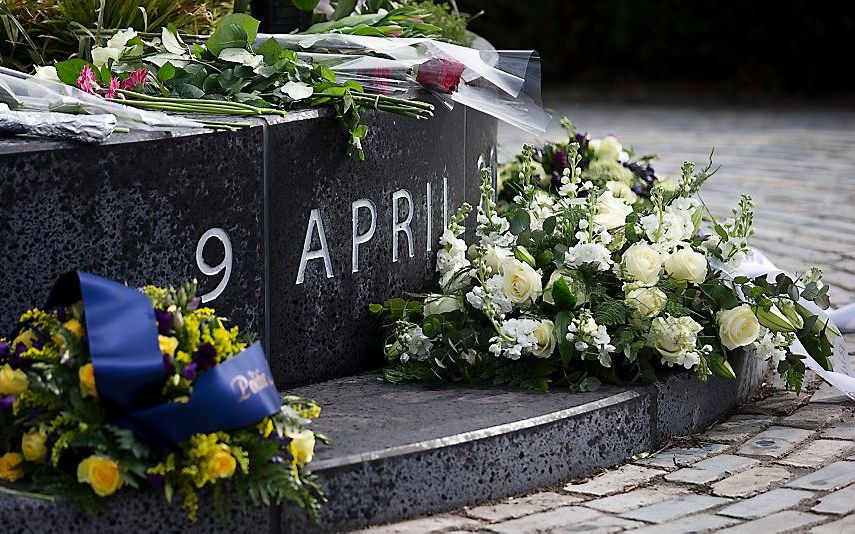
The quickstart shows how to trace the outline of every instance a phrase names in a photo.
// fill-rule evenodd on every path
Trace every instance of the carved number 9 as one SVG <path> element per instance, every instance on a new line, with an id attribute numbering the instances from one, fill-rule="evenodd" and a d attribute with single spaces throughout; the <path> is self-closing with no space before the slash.
<path id="1" fill-rule="evenodd" d="M 232 271 L 233 258 L 232 245 L 227 233 L 223 229 L 217 228 L 212 228 L 205 232 L 201 237 L 196 248 L 196 263 L 201 272 L 207 276 L 215 276 L 223 271 L 223 277 L 217 286 L 210 292 L 201 296 L 201 302 L 206 303 L 212 301 L 219 297 L 222 293 L 227 285 Z M 215 266 L 211 266 L 207 264 L 203 256 L 204 249 L 208 241 L 213 238 L 219 240 L 223 246 L 224 252 L 224 257 L 221 263 Z"/>

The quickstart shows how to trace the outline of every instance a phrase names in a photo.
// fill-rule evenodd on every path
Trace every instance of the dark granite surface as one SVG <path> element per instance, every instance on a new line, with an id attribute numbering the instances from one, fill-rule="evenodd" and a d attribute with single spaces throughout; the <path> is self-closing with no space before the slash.
<path id="1" fill-rule="evenodd" d="M 203 295 L 216 291 L 227 270 L 207 274 L 202 267 L 223 265 L 226 254 L 225 239 L 231 246 L 231 271 L 222 292 L 209 304 L 264 341 L 277 384 L 283 388 L 360 372 L 380 365 L 381 337 L 377 321 L 367 312 L 368 303 L 430 287 L 434 279 L 434 257 L 445 218 L 465 200 L 477 202 L 477 161 L 489 157 L 496 135 L 496 119 L 458 107 L 452 111 L 439 107 L 435 118 L 424 122 L 369 110 L 363 117 L 370 130 L 365 140 L 366 162 L 346 154 L 347 130 L 326 110 L 312 110 L 281 117 L 245 119 L 255 126 L 238 132 L 119 133 L 101 145 L 21 139 L 0 139 L 0 273 L 0 298 L 6 304 L 0 316 L 0 332 L 11 331 L 20 312 L 42 303 L 57 275 L 75 267 L 137 285 L 146 283 L 173 284 L 197 277 Z M 307 260 L 302 284 L 296 282 L 312 210 L 316 210 L 327 241 L 331 278 L 322 259 Z M 353 202 L 374 204 L 375 236 L 360 245 L 358 266 L 353 265 Z M 357 208 L 357 236 L 368 232 L 371 219 L 368 208 Z M 319 227 L 312 228 L 310 251 L 320 248 Z M 410 218 L 409 233 L 393 230 L 393 224 Z M 392 249 L 397 234 L 397 262 Z"/>

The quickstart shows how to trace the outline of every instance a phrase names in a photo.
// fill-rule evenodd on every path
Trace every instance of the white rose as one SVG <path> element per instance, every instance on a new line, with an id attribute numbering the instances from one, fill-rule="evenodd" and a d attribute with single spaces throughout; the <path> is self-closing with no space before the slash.
<path id="1" fill-rule="evenodd" d="M 618 161 L 623 150 L 622 146 L 618 141 L 616 137 L 612 135 L 608 135 L 601 139 L 595 139 L 590 141 L 589 145 L 594 151 L 597 159 L 604 159 Z"/>
<path id="2" fill-rule="evenodd" d="M 57 71 L 54 66 L 36 66 L 35 69 L 36 71 L 34 76 L 39 79 L 57 82 L 62 82 L 58 77 Z"/>
<path id="3" fill-rule="evenodd" d="M 702 326 L 689 317 L 658 317 L 653 320 L 648 337 L 648 344 L 660 353 L 665 361 L 675 363 L 685 352 L 696 348 L 697 340 L 697 333 L 702 330 Z"/>
<path id="4" fill-rule="evenodd" d="M 531 350 L 532 354 L 536 357 L 543 358 L 547 358 L 551 356 L 554 351 L 556 345 L 556 341 L 554 323 L 550 320 L 546 319 L 539 322 L 532 332 L 532 336 L 536 339 L 537 346 Z"/>
<path id="5" fill-rule="evenodd" d="M 643 242 L 639 242 L 630 246 L 625 252 L 623 256 L 623 271 L 633 279 L 646 285 L 654 285 L 659 279 L 660 272 L 662 268 L 662 259 L 660 253 L 654 248 Z"/>
<path id="6" fill-rule="evenodd" d="M 425 299 L 424 306 L 424 316 L 446 313 L 462 309 L 462 302 L 457 298 L 452 296 L 438 295 L 430 295 Z"/>
<path id="7" fill-rule="evenodd" d="M 594 219 L 596 223 L 601 225 L 609 230 L 625 225 L 626 218 L 633 210 L 623 200 L 615 197 L 611 191 L 606 191 L 601 194 L 597 200 L 597 214 Z"/>
<path id="8" fill-rule="evenodd" d="M 648 318 L 652 318 L 658 315 L 662 310 L 667 301 L 667 297 L 665 293 L 657 288 L 640 288 L 632 290 L 628 293 L 625 299 L 626 305 L 634 309 L 641 315 Z"/>
<path id="9" fill-rule="evenodd" d="M 137 36 L 137 32 L 132 28 L 128 28 L 124 30 L 117 31 L 107 42 L 106 46 L 109 48 L 114 48 L 123 49 L 127 44 L 131 40 Z"/>
<path id="10" fill-rule="evenodd" d="M 509 259 L 513 257 L 513 254 L 511 250 L 506 248 L 494 246 L 488 246 L 482 257 L 489 270 L 489 274 L 493 275 L 501 272 L 502 265 Z"/>
<path id="11" fill-rule="evenodd" d="M 123 51 L 123 48 L 101 47 L 96 47 L 91 50 L 91 53 L 93 63 L 96 67 L 101 68 L 107 65 L 110 59 L 118 61 Z"/>
<path id="12" fill-rule="evenodd" d="M 664 262 L 664 266 L 669 275 L 676 280 L 686 281 L 698 283 L 702 283 L 706 277 L 707 267 L 707 262 L 706 257 L 690 248 L 682 248 L 669 256 Z"/>
<path id="13" fill-rule="evenodd" d="M 746 346 L 754 342 L 757 338 L 760 332 L 760 323 L 749 305 L 744 304 L 732 309 L 719 311 L 716 315 L 716 319 L 719 326 L 719 336 L 723 345 L 729 349 L 732 350 L 738 347 Z"/>
<path id="14" fill-rule="evenodd" d="M 624 199 L 629 205 L 635 204 L 638 200 L 638 195 L 632 190 L 628 184 L 617 181 L 608 181 L 605 185 L 607 190 L 611 191 L 616 198 Z"/>
<path id="15" fill-rule="evenodd" d="M 503 273 L 502 288 L 504 292 L 513 303 L 518 305 L 530 302 L 534 302 L 542 292 L 542 284 L 541 275 L 533 268 L 529 265 L 514 258 L 506 260 L 503 264 L 502 269 Z"/>

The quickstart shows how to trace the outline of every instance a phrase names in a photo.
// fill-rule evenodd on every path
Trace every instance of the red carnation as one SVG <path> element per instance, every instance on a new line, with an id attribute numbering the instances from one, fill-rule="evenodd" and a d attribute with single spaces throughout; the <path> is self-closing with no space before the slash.
<path id="1" fill-rule="evenodd" d="M 465 69 L 465 65 L 455 61 L 436 58 L 432 58 L 417 67 L 417 82 L 427 89 L 447 94 L 449 94 L 456 90 L 460 83 L 461 76 Z"/>

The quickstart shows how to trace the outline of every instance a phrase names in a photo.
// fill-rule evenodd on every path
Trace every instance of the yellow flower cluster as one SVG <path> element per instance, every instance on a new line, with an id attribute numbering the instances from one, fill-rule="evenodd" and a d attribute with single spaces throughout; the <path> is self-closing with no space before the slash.
<path id="1" fill-rule="evenodd" d="M 245 453 L 236 448 L 229 447 L 228 442 L 229 437 L 227 433 L 219 432 L 208 434 L 196 434 L 190 438 L 188 453 L 191 464 L 181 469 L 182 474 L 191 477 L 196 487 L 200 488 L 219 479 L 232 477 L 238 465 L 238 458 L 245 459 Z M 248 463 L 242 461 L 241 470 L 246 473 L 248 469 Z"/>
<path id="2" fill-rule="evenodd" d="M 88 363 L 79 368 L 78 373 L 80 392 L 82 397 L 92 397 L 97 399 L 98 397 L 95 381 L 94 367 L 92 363 Z"/>

